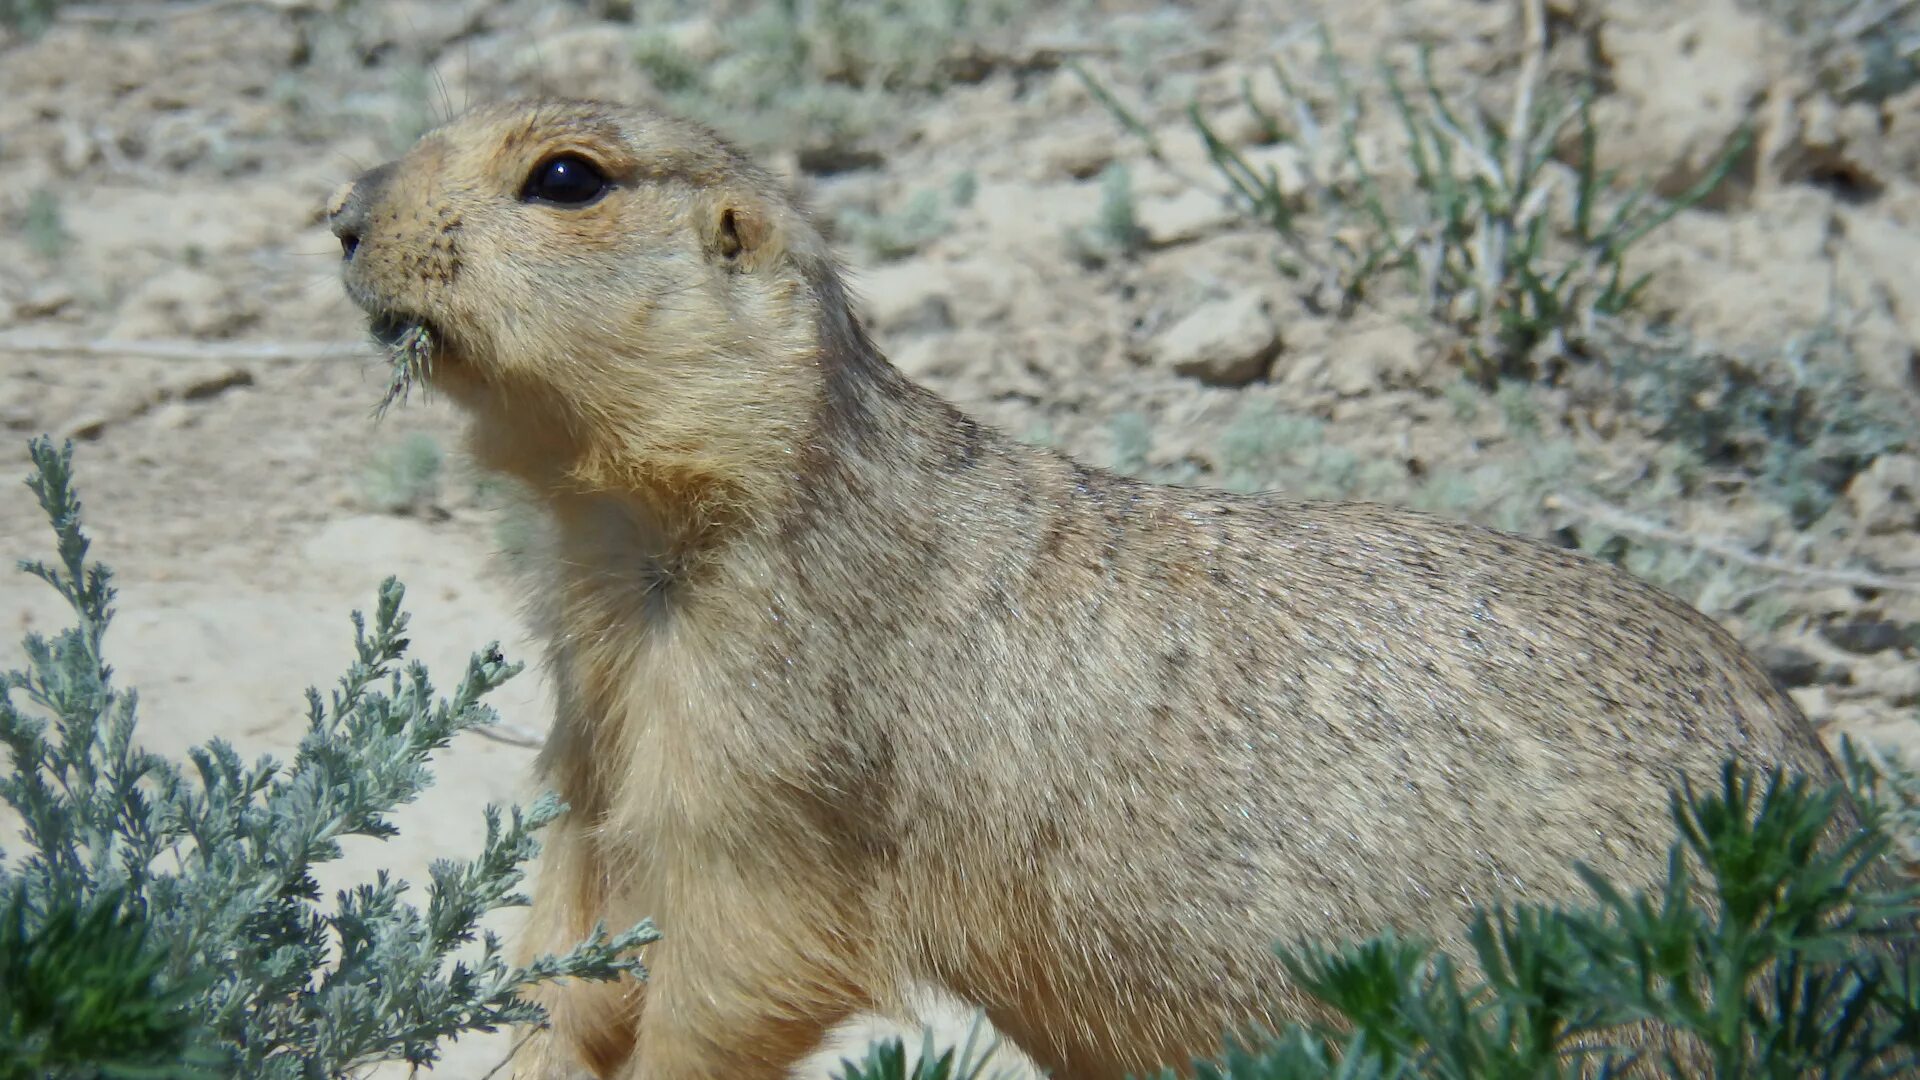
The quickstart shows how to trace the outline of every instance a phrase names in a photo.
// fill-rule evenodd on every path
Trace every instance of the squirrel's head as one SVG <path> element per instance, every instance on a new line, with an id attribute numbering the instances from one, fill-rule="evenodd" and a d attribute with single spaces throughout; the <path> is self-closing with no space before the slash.
<path id="1" fill-rule="evenodd" d="M 430 132 L 402 157 L 367 172 L 335 195 L 327 214 L 343 248 L 345 289 L 368 314 L 373 333 L 389 345 L 421 328 L 429 345 L 426 380 L 475 415 L 476 450 L 487 463 L 536 481 L 580 488 L 657 488 L 670 497 L 743 501 L 816 428 L 848 349 L 868 348 L 848 313 L 828 245 L 778 183 L 710 130 L 656 113 L 595 102 L 533 100 L 478 108 Z"/>

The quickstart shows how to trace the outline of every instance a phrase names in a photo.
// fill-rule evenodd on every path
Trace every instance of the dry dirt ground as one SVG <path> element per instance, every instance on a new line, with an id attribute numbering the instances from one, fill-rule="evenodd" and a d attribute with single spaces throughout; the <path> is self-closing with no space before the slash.
<path id="1" fill-rule="evenodd" d="M 30 434 L 73 437 L 97 553 L 119 572 L 120 617 L 108 645 L 123 684 L 140 688 L 146 741 L 167 753 L 221 735 L 249 753 L 290 751 L 303 722 L 302 687 L 330 682 L 349 656 L 348 609 L 368 606 L 384 574 L 407 581 L 420 653 L 444 674 L 492 638 L 529 657 L 505 568 L 522 526 L 460 461 L 457 418 L 431 400 L 370 419 L 386 377 L 335 282 L 338 248 L 320 216 L 328 192 L 458 106 L 532 92 L 664 101 L 712 121 L 763 153 L 838 228 L 877 338 L 903 369 L 1017 435 L 1160 479 L 1411 502 L 1619 558 L 1722 619 L 1759 652 L 1827 735 L 1911 743 L 1920 701 L 1920 181 L 1920 91 L 1872 66 L 1873 50 L 1825 37 L 1839 4 L 1553 0 L 1534 40 L 1518 3 L 1451 0 L 1054 4 L 929 32 L 936 3 L 812 5 L 884 15 L 829 46 L 820 21 L 784 24 L 774 5 L 183 0 L 62 6 L 45 26 L 0 30 L 0 470 L 24 475 Z M 1603 338 L 1528 352 L 1519 378 L 1487 388 L 1465 380 L 1469 341 L 1395 278 L 1346 311 L 1275 268 L 1284 240 L 1238 211 L 1187 115 L 1192 104 L 1225 141 L 1293 186 L 1337 134 L 1342 101 L 1318 59 L 1319 27 L 1372 107 L 1355 123 L 1356 151 L 1390 177 L 1408 169 L 1374 61 L 1409 70 L 1422 43 L 1444 92 L 1506 110 L 1532 50 L 1546 75 L 1592 82 L 1598 163 L 1619 170 L 1609 200 L 1643 177 L 1659 196 L 1685 192 L 1743 125 L 1754 135 L 1723 184 L 1630 249 L 1629 269 L 1653 275 L 1639 306 Z M 483 803 L 529 795 L 531 748 L 469 734 L 438 759 L 439 784 L 403 817 L 398 840 L 353 849 L 341 880 L 384 866 L 413 878 L 435 853 L 476 850 Z M 0 577 L 4 638 L 63 625 L 47 589 Z M 0 500 L 0 556 L 45 555 L 48 532 L 23 488 Z M 538 736 L 546 709 L 540 673 L 529 670 L 497 699 L 508 725 Z M 1275 141 L 1259 111 L 1286 117 L 1295 101 L 1322 122 L 1320 146 Z M 458 1044 L 440 1073 L 478 1077 L 501 1055 L 498 1038 Z M 1130 108 L 1142 130 L 1123 127 L 1076 67 Z M 1366 221 L 1325 224 L 1323 241 Z"/>

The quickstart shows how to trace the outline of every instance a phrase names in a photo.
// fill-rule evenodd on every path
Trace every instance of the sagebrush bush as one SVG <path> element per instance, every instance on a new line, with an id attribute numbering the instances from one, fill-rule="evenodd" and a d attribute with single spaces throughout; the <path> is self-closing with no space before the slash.
<path id="1" fill-rule="evenodd" d="M 1650 893 L 1628 893 L 1592 873 L 1584 873 L 1595 899 L 1585 907 L 1492 907 L 1475 913 L 1468 936 L 1481 972 L 1471 978 L 1430 946 L 1390 935 L 1333 950 L 1314 945 L 1283 950 L 1284 961 L 1302 986 L 1337 1012 L 1341 1022 L 1295 1028 L 1265 1050 L 1232 1052 L 1208 1077 L 1551 1077 L 1625 1074 L 1716 1078 L 1908 1075 L 1920 1062 L 1920 961 L 1910 954 L 1915 892 L 1890 885 L 1884 860 L 1890 842 L 1878 823 L 1826 844 L 1850 794 L 1840 785 L 1821 791 L 1799 777 L 1761 780 L 1730 763 L 1714 788 L 1676 792 L 1672 811 L 1679 837 L 1670 852 L 1668 880 Z M 1624 1046 L 1616 1034 L 1623 1025 L 1649 1025 L 1660 1037 L 1642 1048 Z M 1856 776 L 1872 774 L 1855 760 Z"/>
<path id="2" fill-rule="evenodd" d="M 563 809 L 549 797 L 526 809 L 486 809 L 486 840 L 477 858 L 432 863 L 424 908 L 408 902 L 409 884 L 381 873 L 324 901 L 313 870 L 341 856 L 344 837 L 392 837 L 390 814 L 429 786 L 428 758 L 459 733 L 495 719 L 482 698 L 519 670 L 491 647 L 474 656 L 453 695 L 438 698 L 424 665 L 403 662 L 408 643 L 401 585 L 383 584 L 372 623 L 353 615 L 355 659 L 332 693 L 307 692 L 308 728 L 291 763 L 264 757 L 249 763 L 221 739 L 193 748 L 183 766 L 136 745 L 136 695 L 114 685 L 103 647 L 115 596 L 107 568 L 91 561 L 70 476 L 71 451 L 36 439 L 29 484 L 54 526 L 59 560 L 22 564 L 69 602 L 76 624 L 52 637 L 27 636 L 25 669 L 0 673 L 0 735 L 11 761 L 0 795 L 19 817 L 25 844 L 0 869 L 0 1068 L 35 1077 L 176 1076 L 186 1068 L 139 1072 L 155 1062 L 189 1062 L 221 1074 L 270 1079 L 334 1077 L 382 1059 L 431 1064 L 447 1039 L 544 1017 L 519 991 L 556 978 L 606 979 L 643 974 L 634 950 L 655 937 L 649 925 L 594 935 L 565 954 L 514 967 L 480 922 L 489 912 L 526 902 L 517 890 L 537 846 L 533 834 Z"/>
<path id="3" fill-rule="evenodd" d="M 1879 456 L 1920 445 L 1920 421 L 1876 395 L 1863 378 L 1847 337 L 1829 327 L 1792 337 L 1773 349 L 1721 350 L 1676 333 L 1631 334 L 1618 327 L 1606 327 L 1599 351 L 1614 394 L 1630 409 L 1653 424 L 1653 434 L 1709 464 L 1737 469 L 1763 498 L 1785 507 L 1796 527 L 1805 528 L 1829 509 L 1850 480 Z"/>
<path id="4" fill-rule="evenodd" d="M 56 901 L 36 912 L 31 906 L 25 881 L 15 879 L 0 894 L 0 1079 L 15 1080 L 64 1076 L 98 1076 L 109 1080 L 160 1075 L 176 1078 L 213 1077 L 220 1058 L 200 1042 L 205 1036 L 190 1009 L 198 988 L 194 980 L 166 981 L 167 957 L 151 937 L 146 920 L 129 908 L 121 891 L 104 891 L 85 902 Z"/>

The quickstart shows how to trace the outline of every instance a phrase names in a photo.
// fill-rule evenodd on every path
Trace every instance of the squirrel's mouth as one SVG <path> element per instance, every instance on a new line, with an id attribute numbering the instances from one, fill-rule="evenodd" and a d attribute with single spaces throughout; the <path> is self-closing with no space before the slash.
<path id="1" fill-rule="evenodd" d="M 391 311 L 381 311 L 370 315 L 369 330 L 374 339 L 387 348 L 392 349 L 398 346 L 402 339 L 415 330 L 427 329 L 427 321 L 418 317 Z"/>

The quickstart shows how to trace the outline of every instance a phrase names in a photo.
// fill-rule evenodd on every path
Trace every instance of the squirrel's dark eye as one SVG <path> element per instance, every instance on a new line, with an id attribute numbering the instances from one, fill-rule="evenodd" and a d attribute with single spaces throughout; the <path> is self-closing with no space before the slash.
<path id="1" fill-rule="evenodd" d="M 575 155 L 563 155 L 546 160 L 535 167 L 525 183 L 521 195 L 522 200 L 538 201 L 565 206 L 583 206 L 596 200 L 609 188 L 606 179 L 595 166 L 583 158 Z"/>

